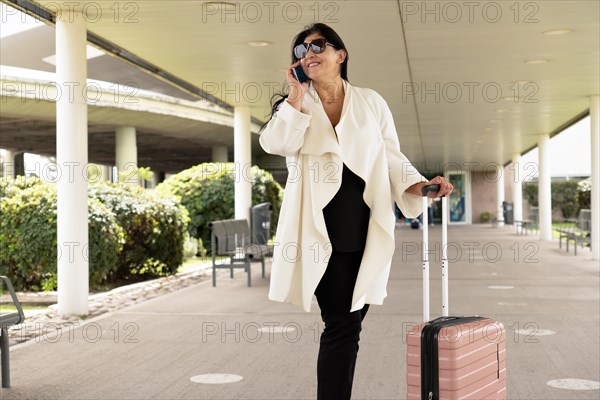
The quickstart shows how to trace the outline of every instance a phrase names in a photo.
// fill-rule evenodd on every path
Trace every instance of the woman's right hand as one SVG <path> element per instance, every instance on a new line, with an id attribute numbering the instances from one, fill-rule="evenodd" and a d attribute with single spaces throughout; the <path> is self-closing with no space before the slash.
<path id="1" fill-rule="evenodd" d="M 286 77 L 289 87 L 289 94 L 287 99 L 288 103 L 301 112 L 301 107 L 303 99 L 305 94 L 308 89 L 310 80 L 305 82 L 301 83 L 296 79 L 292 71 L 293 68 L 301 64 L 300 60 L 288 67 Z"/>

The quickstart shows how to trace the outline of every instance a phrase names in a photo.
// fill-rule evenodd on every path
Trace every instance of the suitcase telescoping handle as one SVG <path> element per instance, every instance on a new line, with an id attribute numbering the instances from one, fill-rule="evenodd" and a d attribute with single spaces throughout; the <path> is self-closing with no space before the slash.
<path id="1" fill-rule="evenodd" d="M 427 208 L 428 204 L 428 193 L 431 192 L 437 193 L 440 189 L 440 184 L 427 185 L 422 188 L 423 204 L 423 231 L 422 254 L 423 282 L 423 318 L 424 322 L 430 321 L 429 284 L 429 265 L 428 242 L 428 228 L 429 224 Z M 448 199 L 445 195 L 442 199 L 442 316 L 448 316 L 448 268 L 447 245 L 447 217 Z"/>

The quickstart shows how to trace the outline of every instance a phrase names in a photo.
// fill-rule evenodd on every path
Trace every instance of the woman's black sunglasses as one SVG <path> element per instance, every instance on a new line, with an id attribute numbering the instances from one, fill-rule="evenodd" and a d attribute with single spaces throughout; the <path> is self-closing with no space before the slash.
<path id="1" fill-rule="evenodd" d="M 331 43 L 327 42 L 324 38 L 316 39 L 309 43 L 303 43 L 298 45 L 294 47 L 294 53 L 297 58 L 300 59 L 304 58 L 307 55 L 309 47 L 316 54 L 322 53 L 325 49 L 327 45 L 334 47 Z"/>

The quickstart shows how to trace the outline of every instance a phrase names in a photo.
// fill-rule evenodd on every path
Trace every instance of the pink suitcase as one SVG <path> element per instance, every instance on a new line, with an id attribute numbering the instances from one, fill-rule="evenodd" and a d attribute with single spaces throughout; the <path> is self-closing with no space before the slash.
<path id="1" fill-rule="evenodd" d="M 506 399 L 506 370 L 505 329 L 501 323 L 489 318 L 476 316 L 448 317 L 448 269 L 447 246 L 447 197 L 442 197 L 442 317 L 429 322 L 429 265 L 427 245 L 428 237 L 427 192 L 439 192 L 439 185 L 429 185 L 423 188 L 423 297 L 423 320 L 427 322 L 415 326 L 406 334 L 407 350 L 407 399 L 442 400 L 477 399 Z"/>

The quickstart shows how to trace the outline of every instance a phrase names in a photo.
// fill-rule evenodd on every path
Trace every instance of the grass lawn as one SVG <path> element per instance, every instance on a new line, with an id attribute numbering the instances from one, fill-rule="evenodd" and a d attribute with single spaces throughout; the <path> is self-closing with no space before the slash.
<path id="1" fill-rule="evenodd" d="M 560 233 L 555 229 L 565 228 L 576 227 L 578 223 L 572 222 L 553 222 L 552 225 L 552 235 L 553 239 L 559 239 L 559 238 Z"/>
<path id="2" fill-rule="evenodd" d="M 210 256 L 202 257 L 194 257 L 196 256 L 185 259 L 183 263 L 179 268 L 178 272 L 187 272 L 193 270 L 197 268 L 199 263 L 206 266 L 212 265 L 212 259 Z M 216 261 L 218 262 L 228 257 L 224 256 L 217 256 Z"/>
<path id="3" fill-rule="evenodd" d="M 32 311 L 44 310 L 49 306 L 47 305 L 23 305 L 22 303 L 22 309 L 26 316 Z M 16 307 L 12 304 L 3 304 L 0 308 L 0 314 L 7 313 L 16 313 L 17 311 Z"/>
<path id="4" fill-rule="evenodd" d="M 578 223 L 573 222 L 553 222 L 552 225 L 552 235 L 553 239 L 559 239 L 560 233 L 556 230 L 561 228 L 576 227 Z M 537 230 L 536 230 L 535 234 L 538 234 L 539 229 Z"/>

